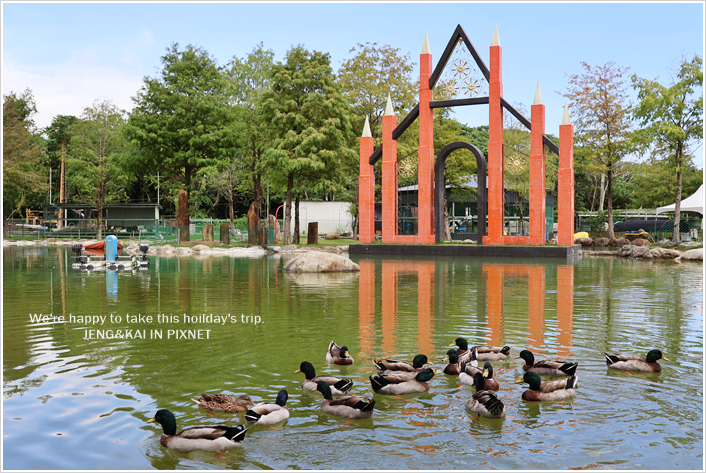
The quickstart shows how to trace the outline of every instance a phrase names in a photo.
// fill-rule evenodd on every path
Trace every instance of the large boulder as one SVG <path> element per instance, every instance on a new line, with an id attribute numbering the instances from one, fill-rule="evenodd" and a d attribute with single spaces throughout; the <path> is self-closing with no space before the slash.
<path id="1" fill-rule="evenodd" d="M 159 245 L 161 246 L 156 246 L 154 247 L 156 252 L 159 253 L 169 253 L 174 252 L 175 248 L 171 245 Z"/>
<path id="2" fill-rule="evenodd" d="M 618 247 L 618 248 L 622 247 L 626 245 L 630 245 L 631 243 L 628 239 L 624 238 L 612 238 L 609 242 L 609 246 L 614 247 Z"/>
<path id="3" fill-rule="evenodd" d="M 652 258 L 649 248 L 643 247 L 642 247 L 629 244 L 621 246 L 616 252 L 616 255 L 631 258 L 631 259 Z"/>
<path id="4" fill-rule="evenodd" d="M 211 251 L 211 248 L 210 247 L 206 245 L 201 244 L 199 245 L 194 245 L 196 246 L 192 247 L 192 251 L 195 252 L 199 253 L 200 252 L 207 252 Z"/>
<path id="5" fill-rule="evenodd" d="M 682 254 L 677 250 L 665 248 L 654 248 L 649 251 L 652 258 L 659 259 L 674 259 L 680 256 Z"/>
<path id="6" fill-rule="evenodd" d="M 336 272 L 355 271 L 360 271 L 360 266 L 349 259 L 335 254 L 316 251 L 310 251 L 296 256 L 287 262 L 284 267 L 284 271 L 298 273 L 302 272 L 309 273 Z"/>
<path id="7" fill-rule="evenodd" d="M 583 246 L 592 246 L 594 243 L 593 239 L 589 238 L 576 238 L 574 241 L 575 244 L 579 244 Z"/>
<path id="8" fill-rule="evenodd" d="M 245 247 L 247 248 L 240 247 L 236 247 L 230 248 L 226 251 L 227 255 L 233 257 L 252 258 L 256 258 L 264 256 L 268 253 L 266 250 L 260 246 Z"/>
<path id="9" fill-rule="evenodd" d="M 631 244 L 635 246 L 641 246 L 646 247 L 650 246 L 650 244 L 649 240 L 642 238 L 637 238 L 633 240 Z"/>
<path id="10" fill-rule="evenodd" d="M 594 246 L 599 247 L 606 247 L 609 245 L 610 241 L 608 238 L 600 237 L 601 238 L 596 238 L 594 241 Z"/>
<path id="11" fill-rule="evenodd" d="M 696 248 L 698 249 L 693 249 L 685 251 L 677 260 L 681 261 L 682 260 L 690 260 L 703 261 L 703 257 L 704 249 L 702 248 Z"/>

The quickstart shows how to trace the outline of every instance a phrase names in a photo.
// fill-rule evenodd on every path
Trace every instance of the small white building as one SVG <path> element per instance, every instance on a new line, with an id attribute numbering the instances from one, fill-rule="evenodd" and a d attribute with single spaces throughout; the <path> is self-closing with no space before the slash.
<path id="1" fill-rule="evenodd" d="M 354 219 L 350 211 L 351 202 L 320 202 L 300 201 L 299 210 L 300 232 L 305 235 L 307 232 L 309 222 L 318 222 L 318 234 L 329 234 L 333 233 L 340 234 L 352 232 Z M 294 208 L 292 208 L 292 213 L 291 228 L 294 229 Z"/>

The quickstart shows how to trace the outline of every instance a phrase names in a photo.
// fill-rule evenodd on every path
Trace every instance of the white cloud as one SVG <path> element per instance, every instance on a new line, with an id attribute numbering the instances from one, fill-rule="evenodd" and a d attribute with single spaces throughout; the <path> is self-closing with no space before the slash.
<path id="1" fill-rule="evenodd" d="M 100 55 L 93 50 L 87 49 L 75 52 L 67 62 L 43 66 L 34 66 L 21 63 L 6 56 L 3 60 L 3 95 L 13 91 L 18 93 L 28 88 L 32 90 L 36 103 L 38 112 L 34 120 L 38 127 L 47 127 L 56 115 L 80 115 L 85 107 L 89 106 L 96 100 L 110 100 L 120 108 L 130 112 L 133 106 L 132 98 L 141 87 L 144 74 L 139 67 L 122 67 L 118 65 L 100 65 Z"/>

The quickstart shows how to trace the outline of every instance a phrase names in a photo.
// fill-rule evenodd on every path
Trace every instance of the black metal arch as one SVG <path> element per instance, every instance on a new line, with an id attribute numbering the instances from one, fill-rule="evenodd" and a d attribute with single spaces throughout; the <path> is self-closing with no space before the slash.
<path id="1" fill-rule="evenodd" d="M 435 167 L 435 242 L 440 243 L 443 238 L 444 217 L 445 169 L 445 165 L 446 157 L 453 151 L 457 149 L 469 149 L 477 159 L 478 175 L 477 179 L 478 183 L 477 201 L 478 205 L 478 243 L 482 245 L 482 238 L 485 233 L 486 228 L 487 206 L 487 192 L 486 183 L 487 167 L 486 160 L 482 152 L 474 145 L 464 142 L 455 142 L 446 146 L 438 153 Z"/>

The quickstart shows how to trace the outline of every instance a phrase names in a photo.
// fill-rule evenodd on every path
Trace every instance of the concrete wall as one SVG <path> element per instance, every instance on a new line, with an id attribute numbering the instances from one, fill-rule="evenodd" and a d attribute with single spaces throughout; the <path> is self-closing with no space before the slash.
<path id="1" fill-rule="evenodd" d="M 347 202 L 310 202 L 302 201 L 300 204 L 300 232 L 304 235 L 307 231 L 309 222 L 318 222 L 318 231 L 320 234 L 329 233 L 341 233 L 352 232 L 353 218 L 349 210 L 351 203 Z M 292 230 L 294 227 L 294 221 L 293 217 L 294 211 L 292 211 Z"/>

